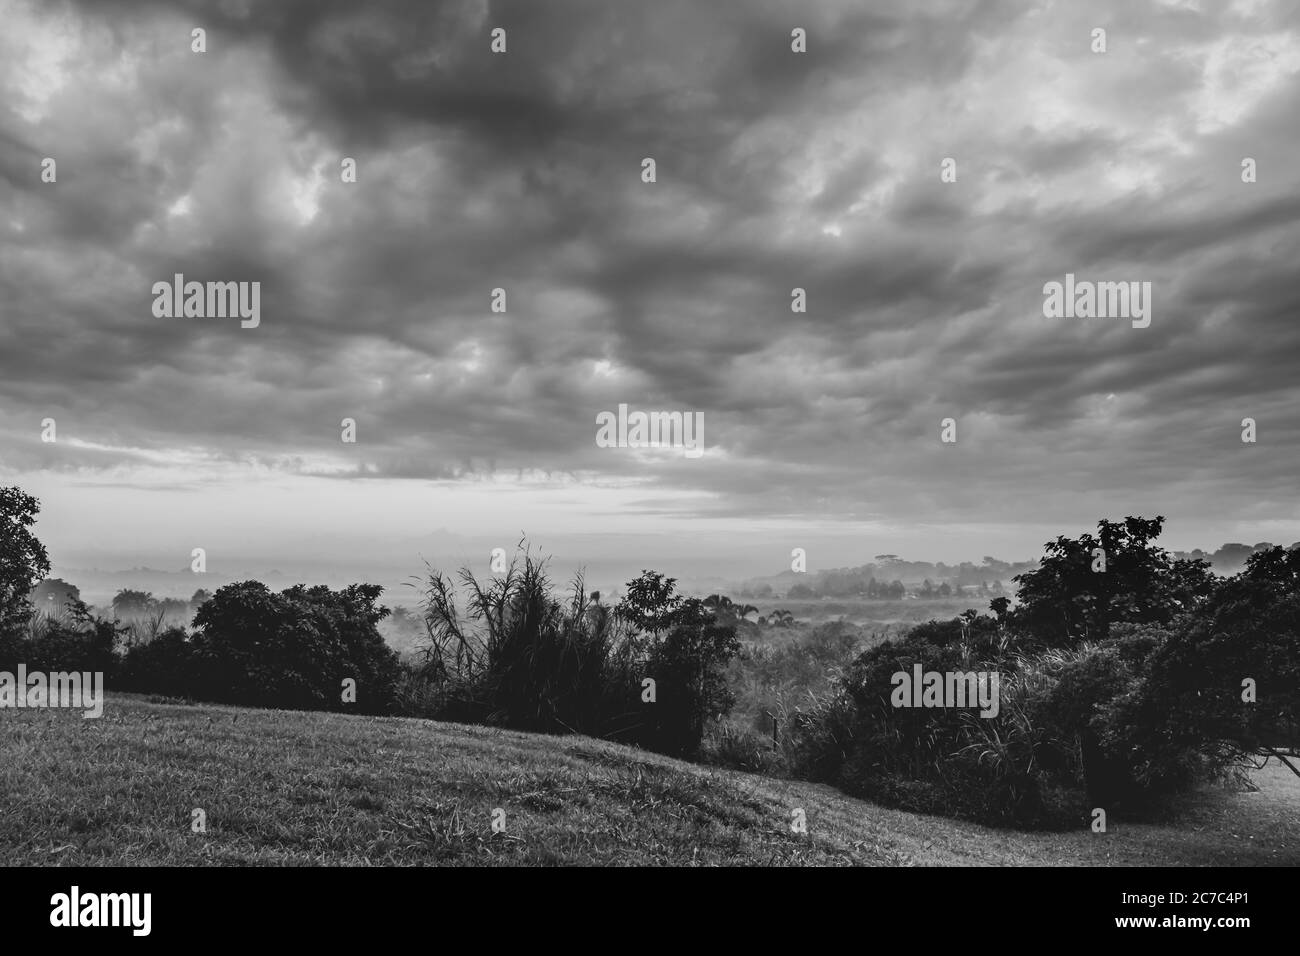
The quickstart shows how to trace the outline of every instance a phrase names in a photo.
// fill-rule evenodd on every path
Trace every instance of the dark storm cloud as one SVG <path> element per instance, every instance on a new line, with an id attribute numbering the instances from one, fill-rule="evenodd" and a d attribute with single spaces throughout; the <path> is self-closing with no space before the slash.
<path id="1" fill-rule="evenodd" d="M 1299 42 L 1294 12 L 1279 3 L 1202 13 L 1183 6 L 929 3 L 704 4 L 400 2 L 88 0 L 60 5 L 17 4 L 22 41 L 45 43 L 63 23 L 78 40 L 35 101 L 22 67 L 7 74 L 0 118 L 0 424 L 9 468 L 115 468 L 172 449 L 273 468 L 336 477 L 471 480 L 496 470 L 648 478 L 664 489 L 716 492 L 718 514 L 840 514 L 1052 520 L 1060 510 L 1126 507 L 1165 481 L 1189 512 L 1249 477 L 1253 496 L 1283 502 L 1297 429 L 1278 417 L 1295 397 L 1297 176 L 1281 159 L 1294 154 Z M 705 458 L 644 460 L 595 447 L 595 414 L 619 405 L 705 413 Z M 1154 283 L 1154 325 L 1042 317 L 1042 285 L 1066 274 Z M 255 331 L 228 320 L 154 319 L 150 286 L 179 272 L 189 279 L 260 280 L 264 321 Z M 33 437 L 46 414 L 89 446 L 59 465 Z M 1275 416 L 1249 463 L 1229 459 L 1243 415 Z M 339 421 L 357 419 L 360 444 L 340 454 Z M 1098 23 L 1110 29 L 1111 52 L 1091 54 L 1089 32 Z M 939 447 L 939 419 L 959 420 L 959 446 Z M 1239 159 L 1261 157 L 1261 182 L 1241 184 Z M 58 185 L 41 184 L 36 163 L 58 156 Z M 809 54 L 789 52 L 791 27 L 809 30 Z M 339 183 L 341 157 L 358 159 L 358 184 Z M 490 54 L 488 31 L 507 28 L 509 53 Z M 188 52 L 192 27 L 208 30 L 208 54 Z M 642 157 L 656 157 L 659 183 L 639 181 Z M 808 313 L 790 313 L 790 290 L 807 289 Z M 958 182 L 939 183 L 939 162 L 957 159 Z M 510 295 L 506 316 L 488 310 L 496 286 Z"/>

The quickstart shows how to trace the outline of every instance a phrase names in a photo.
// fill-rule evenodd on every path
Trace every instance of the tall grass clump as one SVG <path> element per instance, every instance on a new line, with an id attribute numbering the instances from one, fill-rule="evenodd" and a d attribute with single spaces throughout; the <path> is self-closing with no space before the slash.
<path id="1" fill-rule="evenodd" d="M 708 721 L 729 709 L 733 700 L 725 684 L 725 666 L 739 649 L 733 628 L 723 625 L 698 601 L 677 596 L 673 580 L 648 572 L 629 586 L 628 597 L 612 608 L 587 589 L 581 574 L 575 576 L 566 594 L 556 597 L 543 560 L 522 543 L 506 572 L 482 582 L 467 568 L 454 578 L 430 568 L 420 598 L 427 638 L 421 662 L 403 681 L 401 695 L 418 713 L 443 719 L 493 724 L 544 733 L 582 733 L 641 745 L 675 755 L 694 756 Z"/>
<path id="2" fill-rule="evenodd" d="M 458 582 L 430 568 L 422 600 L 427 638 L 421 672 L 427 681 L 434 709 L 447 719 L 498 724 L 543 732 L 595 732 L 612 709 L 628 708 L 624 700 L 629 666 L 636 655 L 634 634 L 587 593 L 581 576 L 576 576 L 566 600 L 555 600 L 543 562 L 527 551 L 500 576 L 480 583 L 469 569 L 459 571 Z"/>
<path id="3" fill-rule="evenodd" d="M 114 650 L 120 634 L 114 622 L 95 616 L 83 602 L 76 601 L 60 612 L 32 611 L 26 619 L 22 628 L 11 627 L 0 635 L 0 670 L 13 672 L 21 662 L 30 671 L 58 672 L 65 671 L 100 672 L 107 676 L 115 673 L 118 660 Z"/>

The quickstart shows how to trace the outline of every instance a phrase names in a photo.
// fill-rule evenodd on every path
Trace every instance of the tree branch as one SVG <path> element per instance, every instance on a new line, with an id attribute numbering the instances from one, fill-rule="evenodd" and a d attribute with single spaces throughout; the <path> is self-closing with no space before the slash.
<path id="1" fill-rule="evenodd" d="M 1293 765 L 1282 752 L 1274 748 L 1264 748 L 1267 753 L 1277 758 L 1293 772 L 1298 777 L 1300 777 L 1300 769 Z M 1287 751 L 1288 755 L 1293 756 L 1298 756 L 1292 751 Z"/>

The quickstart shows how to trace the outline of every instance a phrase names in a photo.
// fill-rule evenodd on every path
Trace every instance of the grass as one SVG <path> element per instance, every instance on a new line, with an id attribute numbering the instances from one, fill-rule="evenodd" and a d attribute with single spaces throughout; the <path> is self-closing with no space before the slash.
<path id="1" fill-rule="evenodd" d="M 1297 865 L 1300 859 L 1300 781 L 1283 768 L 1257 772 L 1258 793 L 1206 790 L 1191 801 L 1178 818 L 1159 825 L 1110 822 L 1110 833 L 1020 833 L 880 808 L 827 787 L 702 767 L 584 737 L 551 737 L 429 721 L 152 702 L 136 695 L 110 695 L 98 721 L 67 710 L 0 710 L 0 864 L 7 865 L 950 865 Z M 793 808 L 805 809 L 808 834 L 790 830 Z M 191 832 L 193 809 L 206 811 L 206 833 Z M 505 809 L 505 832 L 492 833 L 493 809 Z"/>

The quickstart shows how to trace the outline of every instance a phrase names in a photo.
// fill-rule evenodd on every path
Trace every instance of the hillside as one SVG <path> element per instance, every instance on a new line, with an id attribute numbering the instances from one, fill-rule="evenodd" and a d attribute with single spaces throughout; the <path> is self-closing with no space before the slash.
<path id="1" fill-rule="evenodd" d="M 1300 858 L 1300 779 L 1272 768 L 1256 775 L 1260 793 L 1205 792 L 1172 826 L 1129 825 L 1113 820 L 1109 833 L 1023 834 L 884 809 L 819 786 L 705 768 L 584 737 L 556 738 L 429 721 L 157 703 L 128 695 L 109 695 L 103 719 L 85 721 L 77 711 L 0 710 L 0 865 L 119 864 L 135 865 L 258 864 L 930 865 L 1173 864 L 1296 865 Z M 807 836 L 790 832 L 793 808 L 806 810 Z M 193 809 L 206 812 L 207 833 L 191 833 Z M 505 809 L 505 833 L 491 833 L 492 810 Z"/>

